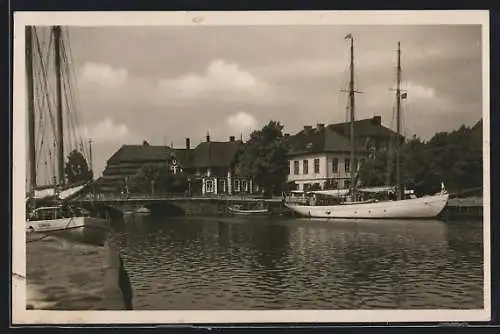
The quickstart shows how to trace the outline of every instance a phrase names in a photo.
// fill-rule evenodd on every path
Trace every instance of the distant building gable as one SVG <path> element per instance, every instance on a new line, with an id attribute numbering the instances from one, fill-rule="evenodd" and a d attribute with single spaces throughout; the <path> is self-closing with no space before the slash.
<path id="1" fill-rule="evenodd" d="M 112 156 L 108 161 L 108 164 L 114 164 L 126 162 L 159 162 L 168 161 L 175 152 L 172 148 L 165 146 L 155 146 L 147 144 L 148 145 L 124 145 L 116 152 Z"/>
<path id="2" fill-rule="evenodd" d="M 192 157 L 186 167 L 191 168 L 225 167 L 228 167 L 232 164 L 235 157 L 243 142 L 239 141 L 217 142 L 209 141 L 211 142 L 201 142 L 191 153 Z"/>
<path id="3" fill-rule="evenodd" d="M 472 138 L 473 142 L 476 148 L 482 150 L 483 142 L 483 120 L 481 119 L 471 128 Z"/>
<path id="4" fill-rule="evenodd" d="M 309 126 L 304 126 L 304 129 L 292 136 L 288 136 L 286 140 L 289 148 L 289 156 L 308 154 L 328 153 L 339 152 L 350 152 L 351 148 L 350 137 L 350 133 L 351 125 L 349 121 L 343 123 L 333 124 L 326 126 L 322 124 L 318 124 L 316 128 Z M 368 151 L 368 140 L 370 139 L 375 141 L 384 140 L 391 138 L 395 138 L 396 133 L 390 129 L 382 126 L 380 116 L 376 116 L 372 118 L 356 121 L 354 124 L 355 138 L 355 151 L 359 153 L 364 153 Z"/>
<path id="5" fill-rule="evenodd" d="M 355 137 L 387 138 L 396 135 L 396 132 L 382 125 L 381 116 L 376 116 L 366 119 L 358 120 L 354 122 L 354 131 Z M 329 129 L 337 132 L 348 138 L 350 137 L 351 127 L 350 122 L 342 122 L 344 123 L 339 123 L 328 125 Z"/>
<path id="6" fill-rule="evenodd" d="M 301 131 L 293 136 L 288 137 L 287 141 L 289 149 L 288 154 L 290 156 L 308 154 L 313 154 L 331 152 L 350 152 L 351 146 L 349 139 L 336 132 L 324 127 L 317 128 L 307 127 L 307 126 Z M 361 151 L 367 151 L 365 146 L 357 144 L 354 150 Z"/>

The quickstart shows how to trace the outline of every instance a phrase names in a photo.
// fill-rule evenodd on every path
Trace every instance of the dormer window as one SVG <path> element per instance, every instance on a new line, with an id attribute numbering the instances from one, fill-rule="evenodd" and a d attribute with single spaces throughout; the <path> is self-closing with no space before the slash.
<path id="1" fill-rule="evenodd" d="M 306 149 L 312 149 L 313 147 L 313 146 L 312 142 L 309 142 L 308 144 L 307 142 Z"/>

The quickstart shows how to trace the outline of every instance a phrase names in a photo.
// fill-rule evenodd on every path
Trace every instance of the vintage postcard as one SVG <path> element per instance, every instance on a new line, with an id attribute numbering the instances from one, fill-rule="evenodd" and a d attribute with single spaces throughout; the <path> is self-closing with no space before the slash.
<path id="1" fill-rule="evenodd" d="M 425 322 L 466 322 L 490 320 L 490 289 L 489 15 L 487 11 L 325 11 L 255 12 L 18 12 L 14 14 L 13 119 L 12 324 L 268 323 Z"/>

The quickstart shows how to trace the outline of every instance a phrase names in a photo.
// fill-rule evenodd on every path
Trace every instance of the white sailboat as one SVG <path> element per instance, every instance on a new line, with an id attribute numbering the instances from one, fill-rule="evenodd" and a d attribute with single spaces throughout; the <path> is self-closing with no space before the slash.
<path id="1" fill-rule="evenodd" d="M 56 115 L 53 120 L 49 93 L 45 59 L 40 44 L 36 27 L 27 26 L 26 31 L 26 51 L 28 118 L 28 156 L 29 168 L 28 195 L 26 199 L 27 212 L 26 223 L 26 233 L 49 234 L 73 238 L 83 241 L 102 243 L 107 233 L 108 220 L 102 217 L 93 217 L 90 212 L 76 205 L 72 205 L 67 201 L 89 186 L 90 181 L 78 184 L 67 184 L 64 171 L 64 157 L 63 110 L 65 106 L 69 110 L 69 104 L 67 100 L 63 103 L 63 87 L 68 88 L 70 81 L 64 82 L 62 78 L 64 74 L 69 75 L 70 70 L 62 66 L 64 62 L 68 63 L 67 45 L 63 45 L 63 30 L 58 26 L 50 28 L 51 41 L 48 45 L 53 45 L 54 58 L 55 82 L 55 103 Z M 50 118 L 55 138 L 55 153 L 57 160 L 55 176 L 55 181 L 52 186 L 40 188 L 37 184 L 37 157 L 44 155 L 42 149 L 43 137 L 38 146 L 35 137 L 35 105 L 38 106 L 38 118 L 45 116 Z M 35 85 L 35 74 L 42 77 L 39 86 Z M 40 65 L 36 73 L 34 66 L 36 59 Z M 42 110 L 42 104 L 41 100 L 45 101 L 47 110 Z M 64 95 L 67 99 L 71 92 Z M 52 156 L 50 149 L 48 155 Z"/>
<path id="2" fill-rule="evenodd" d="M 401 57 L 400 44 L 398 42 L 397 87 L 396 91 L 397 107 L 397 136 L 396 187 L 377 187 L 357 189 L 354 168 L 351 169 L 351 189 L 311 191 L 313 203 L 309 205 L 302 203 L 294 203 L 285 199 L 285 205 L 290 209 L 303 216 L 319 218 L 372 219 L 434 218 L 442 212 L 448 201 L 449 196 L 443 184 L 441 184 L 441 191 L 435 194 L 417 197 L 410 191 L 402 189 L 400 185 L 400 168 L 399 149 L 401 90 L 401 66 L 400 61 Z M 351 34 L 345 37 L 350 40 L 350 83 L 349 87 L 350 101 L 350 119 L 351 161 L 354 161 L 354 119 L 354 110 L 355 106 L 354 99 L 355 91 L 354 87 L 353 44 L 353 38 Z M 389 193 L 394 194 L 394 198 L 381 200 L 374 198 L 367 200 L 358 200 L 370 193 Z M 335 204 L 318 205 L 315 199 L 316 195 L 325 195 L 331 198 L 328 202 Z"/>

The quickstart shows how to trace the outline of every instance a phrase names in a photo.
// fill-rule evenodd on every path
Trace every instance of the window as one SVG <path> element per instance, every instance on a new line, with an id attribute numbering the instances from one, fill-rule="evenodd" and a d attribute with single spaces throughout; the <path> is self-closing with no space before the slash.
<path id="1" fill-rule="evenodd" d="M 288 163 L 288 175 L 292 174 L 291 173 L 291 170 L 290 163 Z"/>
<path id="2" fill-rule="evenodd" d="M 297 175 L 299 174 L 299 161 L 294 161 L 294 174 Z"/>
<path id="3" fill-rule="evenodd" d="M 346 174 L 348 172 L 350 172 L 350 160 L 351 159 L 347 158 L 345 160 L 345 170 Z"/>
<path id="4" fill-rule="evenodd" d="M 356 157 L 353 161 L 353 167 L 354 171 L 358 171 L 358 160 Z"/>
<path id="5" fill-rule="evenodd" d="M 220 186 L 223 193 L 227 192 L 226 185 L 226 180 L 224 179 L 222 179 L 220 183 Z"/>
<path id="6" fill-rule="evenodd" d="M 214 192 L 214 185 L 212 180 L 206 180 L 205 183 L 205 191 L 206 193 L 210 193 Z"/>
<path id="7" fill-rule="evenodd" d="M 247 181 L 243 180 L 242 182 L 242 186 L 240 187 L 242 187 L 242 191 L 243 191 L 247 192 L 248 190 L 248 185 Z"/>
<path id="8" fill-rule="evenodd" d="M 233 189 L 237 192 L 241 191 L 240 190 L 240 180 L 235 180 L 234 183 L 234 188 L 236 189 Z"/>
<path id="9" fill-rule="evenodd" d="M 375 159 L 376 151 L 376 147 L 374 145 L 370 145 L 368 148 L 369 156 L 370 159 Z"/>
<path id="10" fill-rule="evenodd" d="M 320 160 L 321 159 L 317 158 L 315 159 L 314 160 L 314 173 L 316 174 L 320 173 Z"/>
<path id="11" fill-rule="evenodd" d="M 366 161 L 365 158 L 361 158 L 363 159 L 360 159 L 359 168 L 361 168 L 365 162 Z"/>
<path id="12" fill-rule="evenodd" d="M 308 160 L 303 160 L 303 174 L 306 175 L 308 174 Z"/>
<path id="13" fill-rule="evenodd" d="M 350 188 L 351 182 L 350 180 L 344 180 L 344 188 Z"/>
<path id="14" fill-rule="evenodd" d="M 337 173 L 338 171 L 338 158 L 333 158 L 332 163 L 332 173 Z"/>
<path id="15" fill-rule="evenodd" d="M 311 184 L 307 183 L 304 183 L 303 186 L 303 191 L 305 191 L 305 192 L 309 190 L 311 188 Z"/>

